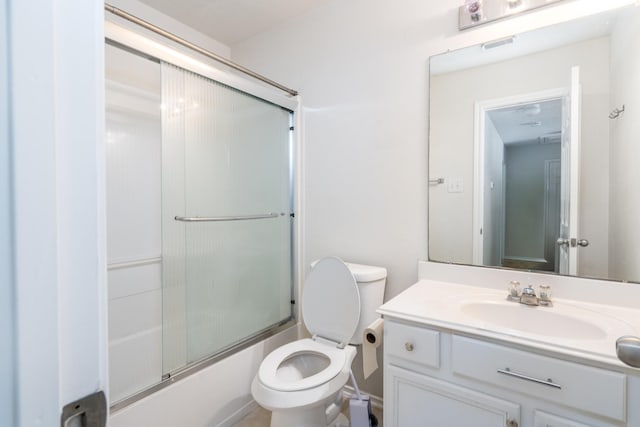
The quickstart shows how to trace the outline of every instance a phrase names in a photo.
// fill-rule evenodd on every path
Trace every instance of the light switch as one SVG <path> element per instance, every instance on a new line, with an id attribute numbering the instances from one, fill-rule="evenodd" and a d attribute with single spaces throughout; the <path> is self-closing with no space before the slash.
<path id="1" fill-rule="evenodd" d="M 447 187 L 448 193 L 462 193 L 463 191 L 463 179 L 461 178 L 454 178 L 447 180 Z"/>

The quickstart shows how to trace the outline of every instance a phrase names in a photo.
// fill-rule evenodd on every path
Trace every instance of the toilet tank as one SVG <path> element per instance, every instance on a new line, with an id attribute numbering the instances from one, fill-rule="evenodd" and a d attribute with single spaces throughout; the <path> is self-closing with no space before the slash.
<path id="1" fill-rule="evenodd" d="M 356 345 L 362 344 L 364 329 L 380 316 L 375 310 L 383 304 L 384 294 L 387 274 L 387 270 L 382 267 L 370 266 L 345 262 L 357 282 L 360 298 L 361 309 L 359 322 L 356 330 L 349 343 Z"/>

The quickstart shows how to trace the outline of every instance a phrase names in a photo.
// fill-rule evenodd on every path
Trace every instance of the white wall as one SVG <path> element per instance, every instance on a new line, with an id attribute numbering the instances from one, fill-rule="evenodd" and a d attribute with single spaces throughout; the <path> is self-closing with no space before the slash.
<path id="1" fill-rule="evenodd" d="M 609 253 L 610 273 L 611 277 L 621 279 L 638 279 L 640 275 L 640 251 L 638 243 L 640 239 L 640 228 L 637 223 L 640 216 L 640 199 L 636 197 L 628 197 L 628 194 L 638 195 L 637 184 L 640 180 L 640 170 L 638 163 L 640 148 L 638 137 L 640 133 L 640 111 L 637 107 L 637 103 L 640 98 L 640 57 L 637 53 L 640 42 L 640 10 L 638 8 L 617 22 L 616 31 L 612 35 L 611 66 L 611 94 L 609 109 L 620 108 L 625 105 L 625 114 L 611 122 L 611 154 L 610 158 L 611 180 L 610 184 L 611 202 Z"/>
<path id="2" fill-rule="evenodd" d="M 456 15 L 450 4 L 413 1 L 393 2 L 331 1 L 277 29 L 232 48 L 232 59 L 299 90 L 303 96 L 304 187 L 306 220 L 304 229 L 305 253 L 304 265 L 322 256 L 335 254 L 349 261 L 384 266 L 389 270 L 386 298 L 396 295 L 417 277 L 416 260 L 426 257 L 426 119 L 426 64 L 429 42 L 456 25 Z"/>

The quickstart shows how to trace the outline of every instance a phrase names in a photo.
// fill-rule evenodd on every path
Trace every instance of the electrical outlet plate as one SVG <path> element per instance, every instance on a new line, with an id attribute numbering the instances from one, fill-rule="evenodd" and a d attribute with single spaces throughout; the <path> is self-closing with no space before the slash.
<path id="1" fill-rule="evenodd" d="M 478 26 L 535 9 L 559 2 L 565 0 L 476 0 L 467 2 L 465 5 L 459 7 L 459 29 L 462 30 Z"/>

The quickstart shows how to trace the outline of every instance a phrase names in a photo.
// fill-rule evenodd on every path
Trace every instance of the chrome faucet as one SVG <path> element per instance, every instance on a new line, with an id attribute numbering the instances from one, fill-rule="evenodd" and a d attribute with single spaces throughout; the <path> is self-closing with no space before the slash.
<path id="1" fill-rule="evenodd" d="M 539 299 L 536 295 L 535 290 L 529 285 L 523 289 L 519 301 L 520 303 L 532 306 L 537 306 L 541 303 Z"/>
<path id="2" fill-rule="evenodd" d="M 553 303 L 551 297 L 551 287 L 547 284 L 540 285 L 540 294 L 536 295 L 534 288 L 530 285 L 528 285 L 520 292 L 520 282 L 514 280 L 510 282 L 508 290 L 507 300 L 531 306 L 541 306 L 552 307 Z"/>

